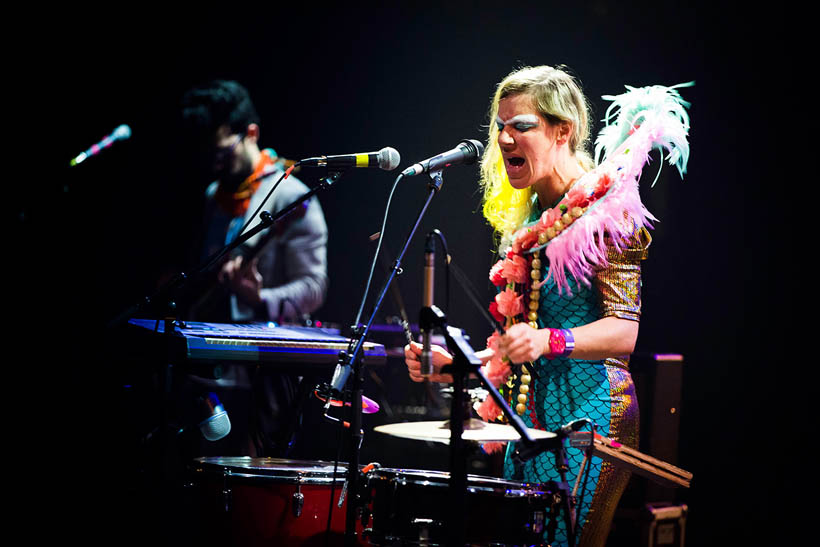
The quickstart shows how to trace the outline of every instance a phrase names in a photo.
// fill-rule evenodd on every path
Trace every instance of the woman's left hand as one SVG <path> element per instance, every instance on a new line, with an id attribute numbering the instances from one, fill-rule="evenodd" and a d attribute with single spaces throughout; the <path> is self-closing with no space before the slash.
<path id="1" fill-rule="evenodd" d="M 550 333 L 549 329 L 535 329 L 525 323 L 518 323 L 506 329 L 506 334 L 499 339 L 499 348 L 502 354 L 507 355 L 511 362 L 518 364 L 534 361 L 549 351 L 549 339 Z"/>

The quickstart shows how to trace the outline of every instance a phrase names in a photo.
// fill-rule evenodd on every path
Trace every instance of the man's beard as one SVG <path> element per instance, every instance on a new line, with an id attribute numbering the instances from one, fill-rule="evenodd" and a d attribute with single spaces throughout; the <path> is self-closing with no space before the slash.
<path id="1" fill-rule="evenodd" d="M 242 157 L 242 166 L 237 171 L 233 172 L 226 171 L 222 173 L 216 173 L 216 178 L 223 189 L 229 191 L 235 191 L 253 172 L 253 167 L 250 163 L 250 159 Z"/>

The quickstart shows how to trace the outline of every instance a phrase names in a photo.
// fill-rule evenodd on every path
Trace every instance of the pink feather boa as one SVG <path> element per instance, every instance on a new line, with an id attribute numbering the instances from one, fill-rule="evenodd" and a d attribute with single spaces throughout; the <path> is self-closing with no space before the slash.
<path id="1" fill-rule="evenodd" d="M 663 139 L 664 131 L 663 120 L 649 119 L 622 144 L 617 153 L 579 179 L 561 202 L 555 207 L 544 212 L 538 220 L 515 233 L 511 248 L 512 253 L 530 254 L 544 249 L 550 265 L 548 279 L 554 279 L 560 293 L 565 290 L 571 294 L 569 275 L 579 287 L 581 282 L 588 286 L 596 269 L 607 265 L 607 236 L 619 252 L 628 239 L 641 227 L 652 227 L 652 222 L 657 220 L 644 206 L 640 198 L 638 182 L 644 166 L 649 161 L 649 152 Z M 537 235 L 557 226 L 561 230 L 544 244 L 537 246 Z M 577 207 L 584 211 L 576 218 L 566 213 Z M 532 288 L 538 288 L 542 284 L 535 284 Z"/>

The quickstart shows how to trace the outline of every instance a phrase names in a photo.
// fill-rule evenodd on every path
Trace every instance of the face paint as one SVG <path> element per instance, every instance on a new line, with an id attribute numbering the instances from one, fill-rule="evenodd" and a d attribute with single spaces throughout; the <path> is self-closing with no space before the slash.
<path id="1" fill-rule="evenodd" d="M 517 94 L 500 99 L 495 122 L 501 127 L 497 138 L 501 154 L 504 159 L 507 176 L 513 188 L 520 190 L 530 187 L 540 188 L 550 177 L 553 171 L 556 153 L 554 128 L 535 108 L 532 98 L 523 94 Z"/>
<path id="2" fill-rule="evenodd" d="M 504 125 L 512 125 L 517 130 L 522 132 L 538 126 L 540 121 L 537 115 L 531 114 L 521 114 L 513 117 L 506 121 L 497 116 L 496 121 L 499 131 L 503 131 Z"/>

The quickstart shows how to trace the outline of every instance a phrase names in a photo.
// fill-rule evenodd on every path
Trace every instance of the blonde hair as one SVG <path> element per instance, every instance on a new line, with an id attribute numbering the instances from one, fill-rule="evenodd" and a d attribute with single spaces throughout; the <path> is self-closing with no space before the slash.
<path id="1" fill-rule="evenodd" d="M 539 66 L 518 69 L 509 74 L 498 84 L 489 112 L 490 121 L 486 151 L 482 158 L 480 183 L 483 191 L 483 214 L 500 238 L 508 237 L 523 224 L 531 212 L 535 190 L 531 187 L 521 190 L 514 189 L 509 182 L 498 142 L 498 128 L 495 122 L 500 100 L 506 97 L 522 93 L 531 97 L 538 112 L 552 125 L 567 122 L 571 124 L 572 130 L 568 143 L 571 152 L 587 171 L 595 166 L 591 156 L 586 150 L 590 131 L 589 106 L 578 81 L 561 67 Z"/>

